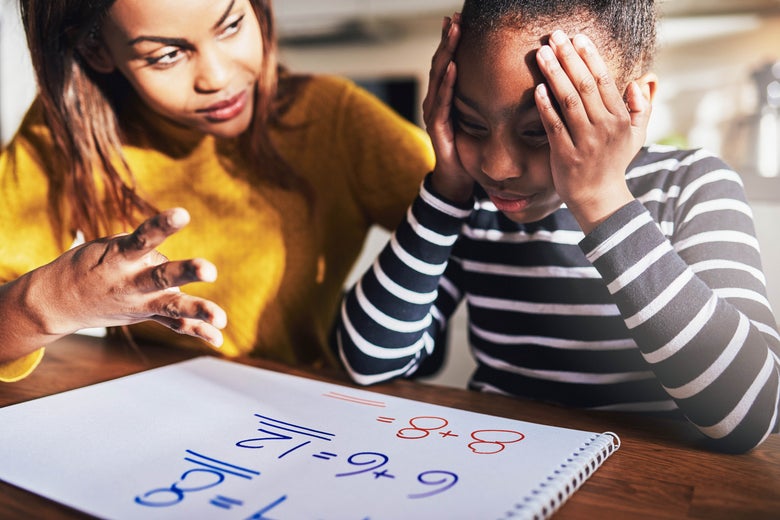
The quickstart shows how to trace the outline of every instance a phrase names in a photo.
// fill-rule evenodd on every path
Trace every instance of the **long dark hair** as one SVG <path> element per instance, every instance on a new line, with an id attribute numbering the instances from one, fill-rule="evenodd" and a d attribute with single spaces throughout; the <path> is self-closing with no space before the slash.
<path id="1" fill-rule="evenodd" d="M 95 38 L 95 32 L 115 0 L 20 0 L 22 19 L 39 89 L 39 101 L 57 153 L 50 171 L 50 203 L 54 209 L 53 220 L 60 231 L 82 231 L 88 240 L 116 231 L 113 224 L 117 222 L 123 227 L 133 226 L 156 210 L 152 202 L 145 200 L 138 194 L 132 173 L 122 154 L 123 122 L 118 120 L 116 106 L 121 104 L 117 97 L 127 95 L 130 88 L 118 75 L 99 75 L 90 68 L 78 50 L 91 38 Z M 279 64 L 272 6 L 270 0 L 250 0 L 261 29 L 264 60 L 255 95 L 255 113 L 248 130 L 239 137 L 239 145 L 248 164 L 256 166 L 247 170 L 259 179 L 286 189 L 308 190 L 308 184 L 290 168 L 274 147 L 269 134 L 269 126 L 277 124 L 290 96 L 302 82 L 286 74 Z"/>

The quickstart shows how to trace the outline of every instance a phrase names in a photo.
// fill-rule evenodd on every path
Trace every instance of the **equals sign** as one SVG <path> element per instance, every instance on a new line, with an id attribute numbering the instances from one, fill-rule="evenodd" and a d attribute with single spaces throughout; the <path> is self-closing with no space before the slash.
<path id="1" fill-rule="evenodd" d="M 377 418 L 377 421 L 385 423 L 393 423 L 395 420 L 395 418 L 392 418 L 381 416 Z"/>
<path id="2" fill-rule="evenodd" d="M 328 452 L 321 452 L 318 454 L 311 455 L 314 457 L 326 460 L 337 457 L 337 454 L 332 453 Z"/>
<path id="3" fill-rule="evenodd" d="M 242 501 L 219 495 L 218 494 L 216 498 L 211 500 L 210 503 L 215 506 L 225 509 L 229 509 L 234 506 L 239 506 L 244 505 Z"/>

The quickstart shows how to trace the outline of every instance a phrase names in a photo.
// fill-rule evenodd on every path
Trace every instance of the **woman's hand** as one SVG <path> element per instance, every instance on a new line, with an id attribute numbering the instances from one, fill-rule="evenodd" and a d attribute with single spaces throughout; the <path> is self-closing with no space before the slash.
<path id="1" fill-rule="evenodd" d="M 584 232 L 588 233 L 621 207 L 633 199 L 625 180 L 625 169 L 644 143 L 651 107 L 635 82 L 628 86 L 624 100 L 608 68 L 590 39 L 580 33 L 571 40 L 561 31 L 555 31 L 551 36 L 549 46 L 542 46 L 537 53 L 537 62 L 547 82 L 538 85 L 535 93 L 537 106 L 549 139 L 551 168 L 556 191 L 578 221 Z M 553 103 L 552 97 L 557 101 L 557 110 Z"/>
<path id="2" fill-rule="evenodd" d="M 96 240 L 70 250 L 51 263 L 33 272 L 27 301 L 45 303 L 39 318 L 46 335 L 62 336 L 84 328 L 128 325 L 147 320 L 153 320 L 183 334 L 199 337 L 219 347 L 222 343 L 222 335 L 219 329 L 225 328 L 227 319 L 225 312 L 213 302 L 186 294 L 178 287 L 193 282 L 214 282 L 218 273 L 214 265 L 203 259 L 171 261 L 155 250 L 163 241 L 189 223 L 189 215 L 184 209 L 178 208 L 162 212 L 141 224 L 133 233 Z"/>
<path id="3" fill-rule="evenodd" d="M 427 93 L 423 103 L 423 113 L 424 121 L 436 155 L 436 164 L 432 179 L 433 186 L 437 193 L 455 202 L 466 202 L 473 194 L 473 181 L 463 167 L 455 145 L 454 127 L 451 116 L 452 106 L 456 76 L 456 66 L 453 59 L 460 35 L 459 14 L 455 14 L 453 18 L 445 17 L 442 24 L 442 39 L 432 59 Z"/>

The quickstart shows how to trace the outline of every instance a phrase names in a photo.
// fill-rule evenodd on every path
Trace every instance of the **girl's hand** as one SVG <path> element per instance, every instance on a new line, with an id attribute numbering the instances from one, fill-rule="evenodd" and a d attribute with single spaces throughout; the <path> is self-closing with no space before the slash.
<path id="1" fill-rule="evenodd" d="M 451 117 L 452 105 L 456 75 L 456 66 L 453 59 L 460 35 L 459 14 L 455 14 L 453 18 L 445 17 L 442 24 L 442 38 L 432 60 L 427 93 L 423 103 L 423 113 L 424 121 L 436 155 L 436 164 L 432 179 L 434 189 L 441 195 L 455 202 L 466 202 L 473 194 L 473 181 L 462 166 L 455 144 L 454 126 Z"/>
<path id="2" fill-rule="evenodd" d="M 37 288 L 38 294 L 32 296 L 48 302 L 46 316 L 41 319 L 48 334 L 65 335 L 83 328 L 129 325 L 147 320 L 154 320 L 180 333 L 199 337 L 217 346 L 222 345 L 222 335 L 219 329 L 225 328 L 227 319 L 225 312 L 213 302 L 182 293 L 178 287 L 193 282 L 213 282 L 217 275 L 216 266 L 202 259 L 170 261 L 155 249 L 168 237 L 189 223 L 189 214 L 182 208 L 165 211 L 141 224 L 133 233 L 96 240 L 70 250 L 51 263 L 31 273 L 38 279 L 33 286 Z"/>
<path id="3" fill-rule="evenodd" d="M 638 86 L 633 82 L 628 86 L 625 101 L 608 68 L 590 39 L 580 33 L 571 40 L 561 31 L 555 31 L 551 36 L 549 46 L 542 46 L 537 53 L 537 62 L 549 86 L 540 83 L 536 89 L 535 98 L 549 140 L 552 175 L 556 190 L 562 200 L 572 212 L 586 234 L 633 198 L 624 179 L 626 168 L 644 143 L 651 109 Z M 553 96 L 557 102 L 557 111 L 553 104 Z"/>

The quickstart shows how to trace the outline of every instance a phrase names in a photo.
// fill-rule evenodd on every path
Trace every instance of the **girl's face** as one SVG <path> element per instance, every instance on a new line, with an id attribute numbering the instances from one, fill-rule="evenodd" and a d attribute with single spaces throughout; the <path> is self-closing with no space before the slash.
<path id="1" fill-rule="evenodd" d="M 117 0 L 111 8 L 102 29 L 105 48 L 99 51 L 101 58 L 89 61 L 99 72 L 108 72 L 116 68 L 124 75 L 140 96 L 152 110 L 181 126 L 220 137 L 235 137 L 248 128 L 254 109 L 254 93 L 261 70 L 264 52 L 259 24 L 249 0 L 157 0 L 153 2 L 134 0 Z"/>
<path id="2" fill-rule="evenodd" d="M 535 61 L 535 54 L 540 46 L 540 38 L 546 32 L 542 29 L 538 35 L 511 30 L 502 30 L 495 33 L 481 45 L 474 45 L 464 40 L 459 45 L 456 54 L 457 76 L 453 104 L 453 118 L 457 151 L 466 170 L 485 190 L 498 210 L 515 222 L 533 222 L 548 216 L 562 205 L 552 181 L 548 140 L 534 101 L 534 87 L 543 80 Z"/>

